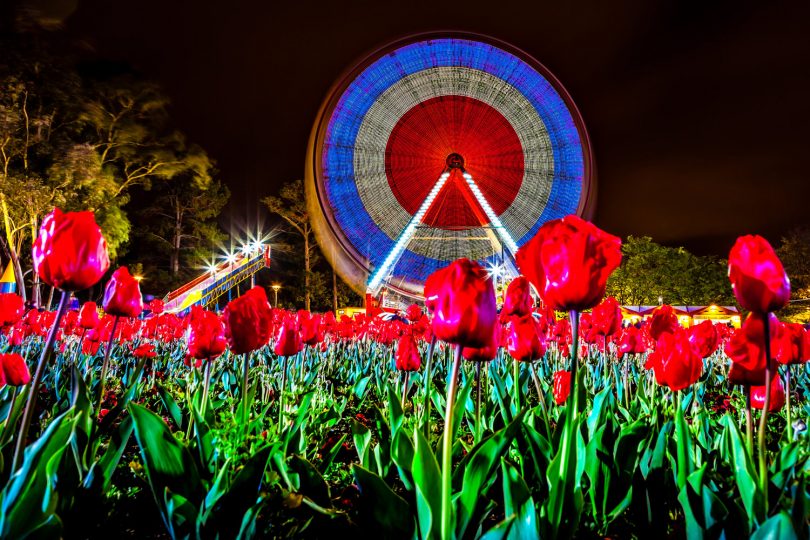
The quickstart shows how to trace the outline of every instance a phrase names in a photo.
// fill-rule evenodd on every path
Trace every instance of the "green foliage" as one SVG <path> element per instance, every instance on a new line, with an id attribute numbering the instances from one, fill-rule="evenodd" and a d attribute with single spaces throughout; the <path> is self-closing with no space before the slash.
<path id="1" fill-rule="evenodd" d="M 734 300 L 727 276 L 727 261 L 711 256 L 695 256 L 684 249 L 667 247 L 656 243 L 649 237 L 637 237 L 629 236 L 622 246 L 623 259 L 621 265 L 611 276 L 608 281 L 607 294 L 614 296 L 624 305 L 658 305 L 660 296 L 664 303 L 676 305 L 732 305 Z"/>

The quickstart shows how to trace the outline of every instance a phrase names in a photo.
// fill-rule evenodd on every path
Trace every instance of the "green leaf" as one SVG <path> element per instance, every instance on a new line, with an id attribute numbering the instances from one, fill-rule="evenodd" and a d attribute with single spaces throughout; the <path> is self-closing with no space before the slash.
<path id="1" fill-rule="evenodd" d="M 157 382 L 156 386 L 162 402 L 167 411 L 169 416 L 173 421 L 177 429 L 183 429 L 183 417 L 182 412 L 176 401 L 168 391 L 161 385 Z"/>
<path id="2" fill-rule="evenodd" d="M 178 501 L 172 497 L 176 494 L 190 502 L 197 508 L 202 501 L 205 491 L 195 463 L 188 449 L 173 436 L 164 422 L 158 415 L 139 405 L 132 403 L 128 406 L 135 426 L 135 433 L 141 452 L 150 486 L 169 530 L 174 531 L 175 524 L 172 516 L 175 511 L 169 504 L 176 505 Z M 184 523 L 182 528 L 184 531 L 191 525 Z M 178 514 L 185 518 L 185 513 Z"/>
<path id="3" fill-rule="evenodd" d="M 8 484 L 2 492 L 0 524 L 0 538 L 23 538 L 42 527 L 50 531 L 58 520 L 54 513 L 56 505 L 56 472 L 63 454 L 68 448 L 67 443 L 74 426 L 76 419 L 66 413 L 53 420 L 45 431 L 33 444 L 26 448 L 21 467 L 10 479 Z"/>
<path id="4" fill-rule="evenodd" d="M 769 540 L 773 539 L 786 540 L 799 540 L 793 525 L 789 513 L 782 511 L 767 520 L 762 526 L 757 529 L 751 537 L 751 540 Z"/>
<path id="5" fill-rule="evenodd" d="M 414 490 L 412 467 L 415 453 L 413 444 L 404 429 L 400 428 L 394 434 L 391 449 L 391 458 L 397 467 L 400 478 L 408 491 Z"/>
<path id="6" fill-rule="evenodd" d="M 763 497 L 759 485 L 756 465 L 749 453 L 747 447 L 743 442 L 742 437 L 736 424 L 727 413 L 721 422 L 724 426 L 726 434 L 727 452 L 731 459 L 730 467 L 734 472 L 734 477 L 745 509 L 749 519 L 749 530 L 753 529 L 755 524 L 764 520 Z"/>
<path id="7" fill-rule="evenodd" d="M 412 538 L 414 530 L 414 523 L 411 510 L 407 502 L 398 495 L 376 474 L 354 463 L 353 471 L 362 496 L 361 503 L 361 511 L 368 516 L 369 520 L 380 529 L 382 538 Z"/>
<path id="8" fill-rule="evenodd" d="M 514 516 L 515 520 L 508 535 L 509 540 L 527 540 L 539 538 L 539 534 L 534 504 L 527 485 L 515 467 L 502 460 L 504 503 L 504 512 L 506 516 Z"/>
<path id="9" fill-rule="evenodd" d="M 416 492 L 417 510 L 419 529 L 423 538 L 440 538 L 441 534 L 441 476 L 438 463 L 427 441 L 420 430 L 415 430 L 415 451 L 413 466 L 413 475 Z"/>

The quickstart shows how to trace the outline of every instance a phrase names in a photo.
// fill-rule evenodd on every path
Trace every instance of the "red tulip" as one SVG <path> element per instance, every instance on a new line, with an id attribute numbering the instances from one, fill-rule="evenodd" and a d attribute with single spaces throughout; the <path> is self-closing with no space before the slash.
<path id="1" fill-rule="evenodd" d="M 437 338 L 446 342 L 471 347 L 481 347 L 490 342 L 493 331 L 493 325 L 497 323 L 497 312 L 493 285 L 485 270 L 478 263 L 465 259 L 458 259 L 445 268 L 438 270 L 432 274 L 435 287 L 431 292 L 435 309 L 432 324 L 433 333 Z"/>
<path id="2" fill-rule="evenodd" d="M 609 297 L 592 309 L 592 325 L 593 331 L 602 336 L 611 336 L 621 329 L 622 320 L 621 307 L 618 302 L 614 297 Z"/>
<path id="3" fill-rule="evenodd" d="M 0 293 L 0 327 L 10 326 L 16 323 L 21 319 L 25 312 L 24 304 L 21 297 L 14 293 Z"/>
<path id="4" fill-rule="evenodd" d="M 270 324 L 272 313 L 263 287 L 254 287 L 240 297 L 233 300 L 226 305 L 222 316 L 230 348 L 234 354 L 244 354 L 260 348 L 267 344 L 270 334 Z"/>
<path id="5" fill-rule="evenodd" d="M 126 267 L 123 266 L 116 269 L 107 285 L 104 296 L 103 303 L 103 308 L 106 313 L 111 315 L 125 317 L 137 317 L 143 311 L 143 306 L 142 297 L 138 281 L 133 278 Z"/>
<path id="6" fill-rule="evenodd" d="M 775 373 L 772 378 L 770 387 L 771 391 L 768 411 L 773 412 L 782 409 L 786 403 L 786 395 L 785 390 L 780 376 Z M 766 389 L 764 385 L 762 386 L 751 386 L 751 407 L 757 409 L 763 409 L 766 395 Z"/>
<path id="7" fill-rule="evenodd" d="M 725 351 L 732 361 L 732 365 L 728 375 L 729 381 L 733 384 L 764 385 L 766 364 L 764 328 L 764 315 L 752 312 L 746 319 L 741 328 L 736 330 L 726 344 Z M 776 349 L 776 343 L 781 336 L 782 329 L 781 324 L 774 314 L 768 314 L 772 352 Z"/>
<path id="8" fill-rule="evenodd" d="M 491 361 L 497 356 L 497 352 L 500 346 L 502 328 L 500 324 L 495 324 L 493 327 L 493 335 L 490 342 L 486 345 L 482 347 L 472 348 L 474 347 L 464 347 L 462 350 L 462 357 L 469 361 L 478 362 Z"/>
<path id="9" fill-rule="evenodd" d="M 619 335 L 618 350 L 623 354 L 642 354 L 648 350 L 647 344 L 644 338 L 644 333 L 634 326 L 630 326 L 621 330 Z"/>
<path id="10" fill-rule="evenodd" d="M 308 345 L 314 345 L 322 341 L 323 337 L 320 326 L 321 317 L 318 315 L 310 315 L 309 312 L 303 311 L 306 315 L 302 317 L 300 310 L 298 323 L 300 336 L 302 342 Z"/>
<path id="11" fill-rule="evenodd" d="M 688 333 L 682 329 L 674 333 L 663 333 L 657 343 L 656 348 L 648 357 L 645 368 L 654 370 L 656 380 L 659 385 L 666 386 L 675 391 L 683 389 L 695 383 L 702 373 L 703 367 L 702 358 L 696 349 L 690 342 Z"/>
<path id="12" fill-rule="evenodd" d="M 33 245 L 32 252 L 33 265 L 41 280 L 50 285 L 65 291 L 76 291 L 85 289 L 97 284 L 109 267 L 109 261 L 106 242 L 95 220 L 93 212 L 73 212 L 63 213 L 56 207 L 42 222 L 39 233 Z"/>
<path id="13" fill-rule="evenodd" d="M 658 341 L 664 333 L 676 333 L 681 327 L 672 306 L 664 304 L 654 310 L 652 315 L 649 320 L 648 325 L 648 331 L 653 340 Z"/>
<path id="14" fill-rule="evenodd" d="M 806 356 L 804 349 L 805 345 L 805 332 L 803 326 L 797 323 L 782 323 L 780 333 L 774 341 L 774 347 L 772 351 L 773 356 L 780 364 L 797 364 L 803 362 L 802 358 Z"/>
<path id="15" fill-rule="evenodd" d="M 79 325 L 85 329 L 91 329 L 97 327 L 99 320 L 99 315 L 96 303 L 88 301 L 83 304 L 79 314 Z"/>
<path id="16" fill-rule="evenodd" d="M 412 335 L 406 334 L 399 339 L 396 354 L 396 369 L 403 371 L 416 371 L 420 368 L 421 362 L 421 358 L 415 341 Z"/>
<path id="17" fill-rule="evenodd" d="M 729 255 L 729 277 L 735 297 L 743 308 L 756 313 L 768 313 L 786 306 L 790 297 L 790 282 L 781 262 L 768 242 L 760 236 L 748 235 L 738 238 Z"/>
<path id="18" fill-rule="evenodd" d="M 514 317 L 511 322 L 507 342 L 507 349 L 511 356 L 517 360 L 526 362 L 530 362 L 539 359 L 545 354 L 546 348 L 545 342 L 538 334 L 536 324 L 532 315 L 526 315 L 522 317 Z"/>
<path id="19" fill-rule="evenodd" d="M 150 311 L 154 315 L 159 315 L 163 313 L 165 308 L 165 303 L 160 299 L 156 298 L 149 302 L 148 306 Z"/>
<path id="20" fill-rule="evenodd" d="M 689 335 L 689 339 L 697 349 L 702 358 L 706 358 L 715 352 L 719 343 L 719 337 L 713 321 L 706 320 L 701 323 L 688 329 Z"/>
<path id="21" fill-rule="evenodd" d="M 274 349 L 275 354 L 279 356 L 289 357 L 294 355 L 301 351 L 303 346 L 297 329 L 297 323 L 295 319 L 290 316 L 283 321 L 278 330 L 275 342 Z"/>
<path id="22" fill-rule="evenodd" d="M 136 348 L 133 352 L 133 356 L 137 358 L 153 358 L 157 356 L 154 346 L 150 343 L 144 343 Z"/>
<path id="23" fill-rule="evenodd" d="M 194 306 L 191 312 L 191 316 L 189 325 L 190 329 L 188 339 L 188 354 L 197 359 L 215 359 L 225 351 L 227 344 L 224 325 L 221 319 L 213 312 Z"/>
<path id="24" fill-rule="evenodd" d="M 16 353 L 9 354 L 0 354 L 0 364 L 2 367 L 2 381 L 6 384 L 12 386 L 22 386 L 31 382 L 31 376 L 25 361 L 22 356 Z"/>
<path id="25" fill-rule="evenodd" d="M 567 400 L 569 396 L 571 388 L 571 372 L 562 370 L 554 373 L 553 378 L 553 394 L 556 405 L 563 405 Z"/>
<path id="26" fill-rule="evenodd" d="M 417 304 L 412 304 L 407 307 L 406 313 L 406 318 L 411 322 L 418 322 L 422 318 L 423 314 L 421 307 Z"/>
<path id="27" fill-rule="evenodd" d="M 533 300 L 530 293 L 530 284 L 528 279 L 523 276 L 518 276 L 509 283 L 504 297 L 504 301 L 501 312 L 501 317 L 518 316 L 523 316 L 531 313 L 533 305 Z"/>
<path id="28" fill-rule="evenodd" d="M 546 305 L 557 311 L 586 310 L 596 306 L 604 295 L 608 277 L 621 263 L 621 240 L 574 215 L 547 222 L 541 227 L 533 239 L 519 249 L 516 258 L 520 270 L 535 286 Z"/>

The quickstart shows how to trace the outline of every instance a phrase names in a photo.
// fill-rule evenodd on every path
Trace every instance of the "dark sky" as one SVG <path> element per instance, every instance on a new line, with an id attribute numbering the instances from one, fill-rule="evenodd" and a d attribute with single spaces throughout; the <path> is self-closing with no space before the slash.
<path id="1" fill-rule="evenodd" d="M 230 210 L 235 216 L 256 216 L 258 197 L 274 192 L 283 183 L 303 176 L 305 145 L 318 108 L 336 77 L 368 50 L 411 32 L 450 29 L 479 32 L 505 40 L 533 55 L 561 80 L 582 112 L 594 145 L 598 175 L 597 224 L 616 235 L 649 235 L 662 243 L 681 244 L 699 253 L 715 252 L 724 256 L 737 234 L 759 232 L 774 242 L 791 226 L 809 222 L 810 181 L 807 127 L 810 122 L 810 3 L 673 2 L 469 1 L 271 1 L 82 0 L 67 21 L 68 31 L 90 43 L 101 57 L 124 60 L 163 85 L 173 101 L 173 112 L 177 125 L 216 159 L 221 176 L 234 192 Z"/>

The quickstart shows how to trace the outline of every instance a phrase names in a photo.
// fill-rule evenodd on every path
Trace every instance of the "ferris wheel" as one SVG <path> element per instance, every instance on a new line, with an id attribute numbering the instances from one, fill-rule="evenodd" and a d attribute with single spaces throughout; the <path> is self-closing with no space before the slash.
<path id="1" fill-rule="evenodd" d="M 378 294 L 383 287 L 411 297 L 420 297 L 426 277 L 460 256 L 477 260 L 501 273 L 515 273 L 513 255 L 547 221 L 573 213 L 589 217 L 595 200 L 595 176 L 589 139 L 581 117 L 566 90 L 544 66 L 523 52 L 498 40 L 474 34 L 418 34 L 381 48 L 358 62 L 334 85 L 319 112 L 308 146 L 306 176 L 307 200 L 317 240 L 338 274 L 360 293 Z"/>

